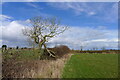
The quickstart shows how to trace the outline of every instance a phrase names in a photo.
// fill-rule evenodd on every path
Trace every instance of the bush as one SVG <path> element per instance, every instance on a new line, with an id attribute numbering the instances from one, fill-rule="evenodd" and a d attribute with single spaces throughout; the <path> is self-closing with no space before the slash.
<path id="1" fill-rule="evenodd" d="M 54 51 L 56 56 L 59 57 L 61 57 L 66 54 L 69 53 L 70 49 L 69 50 L 68 46 L 64 45 L 59 45 L 61 46 L 56 46 L 53 48 L 47 48 L 50 50 Z"/>

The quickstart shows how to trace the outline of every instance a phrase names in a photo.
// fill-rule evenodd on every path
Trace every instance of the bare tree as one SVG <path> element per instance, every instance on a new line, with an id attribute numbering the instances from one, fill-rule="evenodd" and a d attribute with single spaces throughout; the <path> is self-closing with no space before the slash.
<path id="1" fill-rule="evenodd" d="M 55 55 L 53 55 L 53 52 L 47 49 L 46 44 L 46 42 L 50 41 L 48 40 L 62 33 L 69 28 L 66 26 L 62 26 L 60 25 L 60 21 L 55 17 L 45 18 L 38 16 L 40 17 L 35 17 L 30 19 L 30 21 L 31 27 L 23 29 L 23 34 L 29 37 L 34 40 L 35 43 L 38 44 L 40 51 L 41 55 L 42 54 L 44 53 L 42 49 L 43 46 L 44 48 L 44 50 L 48 52 L 50 55 L 50 56 L 55 57 Z"/>

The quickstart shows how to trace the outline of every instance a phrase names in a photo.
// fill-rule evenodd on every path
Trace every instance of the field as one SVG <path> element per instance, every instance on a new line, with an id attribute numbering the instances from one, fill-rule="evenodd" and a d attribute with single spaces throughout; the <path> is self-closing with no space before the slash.
<path id="1" fill-rule="evenodd" d="M 118 76 L 118 55 L 116 54 L 77 54 L 73 55 L 69 61 L 67 63 L 64 68 L 63 75 L 62 73 L 62 78 L 117 78 Z"/>
<path id="2" fill-rule="evenodd" d="M 71 52 L 62 56 L 63 57 L 53 60 L 40 60 L 39 57 L 40 54 L 39 53 L 38 54 L 39 50 L 27 49 L 10 49 L 12 50 L 7 50 L 6 52 L 2 54 L 3 59 L 2 66 L 3 64 L 2 71 L 3 77 L 8 78 L 117 78 L 118 76 L 118 54 L 115 54 L 116 52 L 113 53 L 113 50 L 112 53 L 112 54 L 99 53 L 93 54 L 95 53 L 75 53 Z"/>
<path id="3" fill-rule="evenodd" d="M 35 60 L 39 59 L 39 57 L 38 50 L 32 50 L 34 49 L 30 50 L 22 49 L 24 50 L 17 49 L 19 50 L 15 49 L 11 49 L 13 50 L 8 50 L 2 54 L 4 55 L 2 56 L 4 60 L 12 59 L 19 60 Z"/>

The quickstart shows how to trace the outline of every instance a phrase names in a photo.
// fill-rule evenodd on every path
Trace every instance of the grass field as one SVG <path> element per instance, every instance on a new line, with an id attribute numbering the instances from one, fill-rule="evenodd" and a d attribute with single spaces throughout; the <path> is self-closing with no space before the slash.
<path id="1" fill-rule="evenodd" d="M 40 60 L 39 55 L 39 50 L 35 49 L 36 50 L 30 49 L 31 50 L 26 49 L 20 50 L 22 49 L 10 49 L 12 50 L 8 50 L 3 53 L 2 52 L 3 66 L 3 73 L 4 77 L 6 77 L 10 75 L 12 77 L 23 77 L 23 74 L 25 77 L 36 78 L 72 78 L 117 78 L 118 76 L 118 54 L 98 54 L 84 53 L 86 54 L 78 53 L 74 53 L 74 55 L 70 54 L 67 54 L 61 58 L 60 58 L 56 60 Z M 67 60 L 67 64 L 66 62 Z M 33 74 L 34 72 L 34 76 Z"/>
<path id="2" fill-rule="evenodd" d="M 118 76 L 118 55 L 116 54 L 76 54 L 71 57 L 71 58 L 66 64 L 63 70 L 62 78 L 117 78 Z"/>
<path id="3" fill-rule="evenodd" d="M 39 59 L 39 55 L 41 55 L 37 52 L 40 50 L 20 50 L 12 49 L 14 50 L 9 50 L 5 53 L 2 54 L 3 58 L 6 59 L 13 59 L 14 57 L 18 60 L 25 60 L 23 59 L 28 60 L 35 60 Z"/>

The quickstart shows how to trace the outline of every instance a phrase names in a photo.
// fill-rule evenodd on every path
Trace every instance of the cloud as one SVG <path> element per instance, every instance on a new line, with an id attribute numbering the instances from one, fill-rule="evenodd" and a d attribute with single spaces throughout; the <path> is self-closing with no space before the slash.
<path id="1" fill-rule="evenodd" d="M 81 15 L 82 13 L 86 13 L 88 15 L 95 15 L 96 13 L 97 7 L 95 7 L 100 5 L 96 5 L 92 6 L 93 4 L 92 5 L 88 3 L 82 2 L 83 3 L 75 2 L 67 2 L 65 3 L 48 3 L 48 5 L 49 5 L 56 8 L 64 10 L 71 10 L 77 15 Z M 95 9 L 96 9 L 96 10 L 95 11 Z"/>
<path id="2" fill-rule="evenodd" d="M 10 21 L 12 20 L 9 20 L 13 18 L 6 15 L 0 15 L 0 16 L 2 19 L 0 22 L 2 21 L 2 26 L 0 28 L 0 33 L 1 31 L 0 36 L 0 43 L 2 40 L 2 43 L 1 42 L 0 46 L 3 44 L 7 44 L 7 45 L 11 46 L 19 44 L 24 44 L 26 38 L 25 37 L 22 33 L 22 29 L 26 26 L 21 24 L 17 21 Z"/>
<path id="3" fill-rule="evenodd" d="M 5 15 L 0 14 L 0 23 L 3 23 L 0 25 L 6 25 L 10 23 L 13 18 L 14 17 L 12 17 Z"/>
<path id="4" fill-rule="evenodd" d="M 69 10 L 73 12 L 73 13 L 78 16 L 82 15 L 80 16 L 85 16 L 89 17 L 90 16 L 95 16 L 93 18 L 98 20 L 102 20 L 108 22 L 115 22 L 113 23 L 117 22 L 118 18 L 118 3 L 96 3 L 82 2 L 67 2 L 61 3 L 58 2 L 54 3 L 47 3 L 48 5 L 57 9 L 63 10 L 66 11 L 64 10 Z"/>
<path id="5" fill-rule="evenodd" d="M 84 26 L 71 26 L 69 30 L 65 31 L 63 34 L 59 35 L 58 36 L 53 38 L 47 43 L 48 47 L 54 47 L 56 45 L 66 45 L 72 49 L 80 49 L 80 46 L 83 46 L 85 50 L 86 49 L 90 49 L 94 47 L 100 48 L 99 49 L 103 47 L 110 48 L 114 48 L 114 49 L 118 48 L 118 30 L 109 30 L 105 29 L 105 26 L 99 26 L 95 28 L 89 26 L 85 27 L 87 26 L 82 27 Z M 29 27 L 27 26 L 23 23 L 21 22 L 29 22 L 29 20 L 25 20 L 27 21 L 11 21 L 7 24 L 6 25 L 2 25 L 2 27 L 0 27 L 0 32 L 2 32 L 2 34 L 0 34 L 0 36 L 3 36 L 0 38 L 0 42 L 2 41 L 3 44 L 7 44 L 9 46 L 27 46 L 26 35 L 25 37 L 22 33 L 22 29 L 25 27 Z M 5 19 L 11 19 L 9 18 L 11 17 L 4 15 Z"/>
<path id="6" fill-rule="evenodd" d="M 32 3 L 27 3 L 28 5 L 34 7 L 34 8 L 38 8 L 38 6 Z"/>
<path id="7" fill-rule="evenodd" d="M 20 13 L 25 12 L 22 14 L 20 14 L 21 18 L 31 18 L 37 16 L 42 16 L 47 17 L 52 15 L 50 14 L 44 13 L 42 9 L 44 9 L 40 6 L 41 5 L 35 2 L 26 2 L 24 3 L 20 3 L 23 5 L 25 5 L 25 6 L 22 6 L 17 8 L 19 11 L 16 12 L 22 12 Z M 15 14 L 18 16 L 19 16 L 19 14 Z M 4 5 L 4 6 L 8 6 L 6 5 L 8 4 Z M 11 4 L 12 6 L 12 3 L 8 3 Z M 14 6 L 16 4 L 15 2 Z M 24 7 L 26 6 L 27 6 L 28 7 Z M 28 14 L 29 12 L 29 16 Z"/>
<path id="8" fill-rule="evenodd" d="M 24 27 L 25 26 L 20 24 L 16 21 L 12 21 L 11 23 L 5 26 L 0 27 L 0 31 L 2 31 L 2 38 L 3 44 L 8 43 L 8 44 L 6 44 L 10 46 L 9 44 L 14 43 L 11 45 L 12 47 L 13 45 L 18 43 L 19 44 L 23 44 L 24 43 L 26 39 L 24 35 L 22 34 L 22 30 Z M 16 44 L 16 46 L 17 46 L 17 45 Z"/>
<path id="9" fill-rule="evenodd" d="M 0 21 L 3 21 L 8 20 L 13 18 L 5 15 L 1 15 L 0 13 Z"/>
<path id="10" fill-rule="evenodd" d="M 97 13 L 93 12 L 89 12 L 88 14 L 91 15 L 95 15 Z"/>
<path id="11" fill-rule="evenodd" d="M 70 27 L 72 28 L 68 31 L 67 31 L 59 36 L 55 38 L 51 39 L 50 43 L 49 41 L 49 46 L 53 47 L 54 45 L 58 45 L 62 44 L 67 45 L 72 49 L 72 48 L 75 49 L 80 49 L 80 46 L 82 46 L 86 49 L 90 49 L 95 47 L 99 48 L 99 49 L 103 47 L 110 48 L 116 48 L 114 49 L 118 48 L 118 31 L 116 30 L 106 30 L 105 28 L 105 30 L 97 28 L 86 27 L 82 27 L 78 26 L 80 27 Z"/>
<path id="12" fill-rule="evenodd" d="M 111 7 L 110 11 L 109 9 L 108 12 L 105 14 L 105 18 L 103 18 L 107 21 L 113 22 L 117 22 L 118 20 L 118 3 L 114 3 Z M 113 19 L 113 17 L 114 17 L 114 18 Z"/>
<path id="13" fill-rule="evenodd" d="M 86 3 L 76 3 L 70 2 L 67 2 L 63 3 L 49 3 L 47 4 L 58 9 L 65 10 L 71 10 L 77 15 L 81 15 L 81 13 L 86 12 L 87 14 L 90 13 L 87 9 L 88 7 L 87 8 Z M 58 5 L 59 5 L 59 6 L 58 7 Z"/>
<path id="14" fill-rule="evenodd" d="M 31 2 L 28 3 L 26 4 L 34 8 L 39 9 L 44 9 L 42 8 L 38 5 L 34 3 L 29 3 Z"/>

